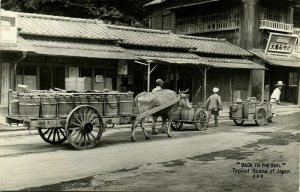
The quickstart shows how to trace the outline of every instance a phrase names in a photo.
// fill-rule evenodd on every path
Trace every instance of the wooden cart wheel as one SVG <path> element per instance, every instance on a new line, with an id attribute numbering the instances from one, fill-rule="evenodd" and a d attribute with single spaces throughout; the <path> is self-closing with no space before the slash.
<path id="1" fill-rule="evenodd" d="M 244 121 L 245 120 L 240 119 L 236 119 L 234 120 L 233 120 L 235 124 L 239 126 L 242 125 L 243 125 Z"/>
<path id="2" fill-rule="evenodd" d="M 67 138 L 64 129 L 60 127 L 56 128 L 50 128 L 44 129 L 42 128 L 38 128 L 38 132 L 42 139 L 48 143 L 53 144 L 60 144 L 64 142 Z"/>
<path id="3" fill-rule="evenodd" d="M 89 105 L 82 105 L 73 109 L 68 116 L 66 121 L 65 128 L 67 138 L 71 145 L 76 148 L 81 150 L 86 149 L 90 149 L 94 147 L 99 141 L 101 137 L 102 133 L 104 129 L 104 126 L 101 115 L 97 109 Z"/>
<path id="4" fill-rule="evenodd" d="M 264 126 L 267 122 L 266 111 L 264 108 L 261 108 L 257 110 L 256 115 L 255 123 L 260 126 Z"/>
<path id="5" fill-rule="evenodd" d="M 196 120 L 195 126 L 197 130 L 202 131 L 200 130 L 205 130 L 206 128 L 207 122 L 208 124 L 207 120 L 207 116 L 206 112 L 202 109 L 200 109 L 196 112 L 195 117 L 195 122 Z"/>
<path id="6" fill-rule="evenodd" d="M 183 123 L 181 122 L 176 121 L 172 121 L 171 126 L 172 130 L 177 131 L 181 129 L 183 125 Z"/>

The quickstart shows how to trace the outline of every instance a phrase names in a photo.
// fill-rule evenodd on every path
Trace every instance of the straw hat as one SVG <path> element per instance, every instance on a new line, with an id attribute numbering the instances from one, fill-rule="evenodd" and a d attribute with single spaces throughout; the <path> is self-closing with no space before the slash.
<path id="1" fill-rule="evenodd" d="M 282 81 L 278 81 L 278 83 L 274 85 L 277 86 L 284 86 L 283 82 Z"/>
<path id="2" fill-rule="evenodd" d="M 215 93 L 219 92 L 219 88 L 215 87 L 213 89 L 214 94 Z"/>
<path id="3" fill-rule="evenodd" d="M 242 103 L 244 101 L 242 99 L 238 98 L 236 100 L 237 103 Z"/>
<path id="4" fill-rule="evenodd" d="M 162 79 L 158 79 L 157 78 L 156 83 L 160 83 L 163 84 L 164 83 Z"/>

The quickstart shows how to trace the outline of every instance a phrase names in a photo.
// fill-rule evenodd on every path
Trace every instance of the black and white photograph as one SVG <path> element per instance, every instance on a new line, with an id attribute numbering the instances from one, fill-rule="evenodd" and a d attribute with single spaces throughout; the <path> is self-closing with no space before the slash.
<path id="1" fill-rule="evenodd" d="M 220 192 L 300 192 L 300 5 L 300 0 L 0 0 L 0 191 L 79 191 Z"/>

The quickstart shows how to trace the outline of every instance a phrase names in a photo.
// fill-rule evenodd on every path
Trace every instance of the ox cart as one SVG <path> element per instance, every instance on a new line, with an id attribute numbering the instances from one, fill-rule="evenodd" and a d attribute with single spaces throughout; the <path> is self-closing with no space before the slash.
<path id="1" fill-rule="evenodd" d="M 60 144 L 68 140 L 73 147 L 81 150 L 90 149 L 96 146 L 106 128 L 115 126 L 113 124 L 119 124 L 125 119 L 127 124 L 133 117 L 139 121 L 144 118 L 179 102 L 180 97 L 177 98 L 140 114 L 132 114 L 133 92 L 122 93 L 116 92 L 101 92 L 79 93 L 69 93 L 58 91 L 31 91 L 26 93 L 14 92 L 9 92 L 9 108 L 6 120 L 7 124 L 18 123 L 22 123 L 25 127 L 37 129 L 40 136 L 45 142 L 52 144 Z"/>
<path id="2" fill-rule="evenodd" d="M 271 109 L 272 105 L 270 103 L 262 102 L 258 102 L 256 98 L 254 97 L 249 97 L 246 102 L 241 101 L 234 104 L 230 106 L 229 118 L 234 121 L 235 125 L 242 125 L 246 121 L 252 121 L 254 120 L 257 125 L 262 126 L 263 126 L 269 122 L 272 122 L 272 119 L 273 115 L 271 111 Z"/>
<path id="3" fill-rule="evenodd" d="M 199 105 L 193 105 L 191 109 L 181 109 L 177 111 L 173 120 L 171 124 L 171 128 L 176 131 L 181 129 L 184 123 L 189 124 L 194 124 L 196 129 L 200 131 L 206 129 L 208 115 L 207 112 L 204 107 L 200 107 Z"/>
<path id="4" fill-rule="evenodd" d="M 115 123 L 120 123 L 123 121 L 130 121 L 132 114 L 131 108 L 132 110 L 133 93 L 131 92 L 124 93 L 114 92 L 102 92 L 80 93 L 69 93 L 58 91 L 31 91 L 26 93 L 14 92 L 9 92 L 9 105 L 8 114 L 5 121 L 9 124 L 16 123 L 23 123 L 24 126 L 28 128 L 36 128 L 41 138 L 46 142 L 52 144 L 60 144 L 68 140 L 71 145 L 78 149 L 91 149 L 98 143 L 106 127 L 113 127 Z"/>

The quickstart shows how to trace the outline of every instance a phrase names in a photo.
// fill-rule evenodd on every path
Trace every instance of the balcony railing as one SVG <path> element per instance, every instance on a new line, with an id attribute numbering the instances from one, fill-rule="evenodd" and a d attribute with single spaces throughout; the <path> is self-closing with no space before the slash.
<path id="1" fill-rule="evenodd" d="M 239 27 L 239 21 L 235 20 L 233 21 L 222 21 L 209 23 L 197 24 L 192 24 L 180 26 L 177 26 L 172 32 L 176 34 L 185 34 L 200 33 L 216 31 L 231 30 L 238 29 Z"/>
<path id="2" fill-rule="evenodd" d="M 300 37 L 300 28 L 294 27 L 293 31 L 294 29 L 294 34 L 299 35 Z"/>
<path id="3" fill-rule="evenodd" d="M 277 22 L 276 21 L 264 20 L 260 20 L 260 29 L 267 29 L 277 31 L 293 33 L 293 24 L 289 24 Z"/>

